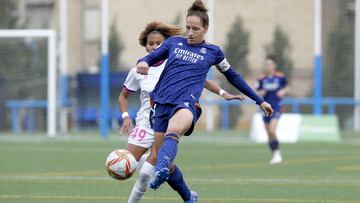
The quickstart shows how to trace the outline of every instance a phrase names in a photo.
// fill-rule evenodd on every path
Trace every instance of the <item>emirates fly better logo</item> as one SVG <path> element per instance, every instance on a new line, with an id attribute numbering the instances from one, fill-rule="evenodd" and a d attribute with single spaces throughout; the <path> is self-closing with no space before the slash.
<path id="1" fill-rule="evenodd" d="M 181 59 L 185 61 L 191 62 L 193 63 L 197 63 L 199 59 L 200 60 L 204 60 L 204 56 L 201 55 L 190 51 L 178 48 L 175 48 L 174 53 L 176 58 Z M 204 54 L 205 54 L 207 49 L 203 48 L 199 51 Z M 205 53 L 203 53 L 204 51 Z"/>

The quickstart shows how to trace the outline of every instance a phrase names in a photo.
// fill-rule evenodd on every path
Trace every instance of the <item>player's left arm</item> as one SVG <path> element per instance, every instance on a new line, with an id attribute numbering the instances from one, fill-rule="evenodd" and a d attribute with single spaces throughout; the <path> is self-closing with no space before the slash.
<path id="1" fill-rule="evenodd" d="M 228 67 L 230 68 L 224 72 L 222 72 L 230 83 L 240 91 L 256 102 L 264 112 L 267 116 L 271 116 L 271 115 L 274 111 L 271 106 L 270 104 L 265 101 L 259 96 L 255 93 L 255 92 L 247 83 L 238 73 L 234 71 L 232 67 Z"/>
<path id="2" fill-rule="evenodd" d="M 285 77 L 283 79 L 282 77 L 281 83 L 281 87 L 282 87 L 279 91 L 278 89 L 277 95 L 279 98 L 283 98 L 288 92 L 289 90 L 289 86 Z"/>
<path id="3" fill-rule="evenodd" d="M 230 65 L 227 61 L 223 54 L 221 50 L 219 52 L 219 58 L 220 62 L 216 64 L 216 68 L 223 74 L 229 82 L 241 92 L 256 102 L 264 112 L 265 114 L 269 116 L 273 113 L 273 108 L 272 110 L 271 105 L 266 102 L 258 95 L 256 93 L 247 83 L 243 78 L 243 77 L 236 72 Z"/>
<path id="4" fill-rule="evenodd" d="M 206 80 L 205 84 L 205 88 L 212 92 L 212 93 L 217 94 L 221 96 L 226 100 L 239 100 L 243 101 L 245 98 L 244 96 L 240 94 L 238 95 L 233 95 L 227 92 L 223 89 L 216 83 L 210 80 Z"/>

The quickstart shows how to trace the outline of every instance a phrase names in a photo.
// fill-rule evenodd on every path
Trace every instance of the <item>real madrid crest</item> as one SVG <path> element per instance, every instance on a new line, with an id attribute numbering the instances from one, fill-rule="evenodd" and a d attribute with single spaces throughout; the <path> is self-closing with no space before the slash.
<path id="1" fill-rule="evenodd" d="M 205 54 L 206 54 L 206 48 L 202 48 L 200 51 L 200 53 Z"/>

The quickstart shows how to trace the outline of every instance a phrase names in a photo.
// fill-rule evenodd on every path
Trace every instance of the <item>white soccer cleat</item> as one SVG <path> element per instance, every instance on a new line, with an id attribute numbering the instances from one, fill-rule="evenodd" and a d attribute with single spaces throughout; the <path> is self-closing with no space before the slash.
<path id="1" fill-rule="evenodd" d="M 279 150 L 275 150 L 277 151 L 274 151 L 272 159 L 270 160 L 270 164 L 278 164 L 282 162 L 282 158 L 281 154 Z"/>

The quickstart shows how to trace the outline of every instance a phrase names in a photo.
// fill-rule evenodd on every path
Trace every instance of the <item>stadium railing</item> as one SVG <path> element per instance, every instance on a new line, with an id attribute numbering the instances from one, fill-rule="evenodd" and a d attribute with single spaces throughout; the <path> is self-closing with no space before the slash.
<path id="1" fill-rule="evenodd" d="M 231 100 L 233 101 L 217 100 L 201 100 L 201 105 L 219 105 L 222 113 L 221 118 L 221 129 L 225 130 L 229 129 L 229 106 L 236 105 L 252 105 L 255 103 L 248 99 L 243 102 Z M 325 97 L 321 99 L 321 103 L 323 107 L 327 106 L 328 108 L 327 114 L 332 115 L 336 113 L 336 107 L 341 105 L 348 106 L 355 106 L 360 105 L 360 100 L 356 100 L 353 98 L 339 98 L 329 97 Z M 291 107 L 291 113 L 300 113 L 301 106 L 307 105 L 312 107 L 316 101 L 312 98 L 296 98 L 288 97 L 283 100 L 282 105 Z"/>

